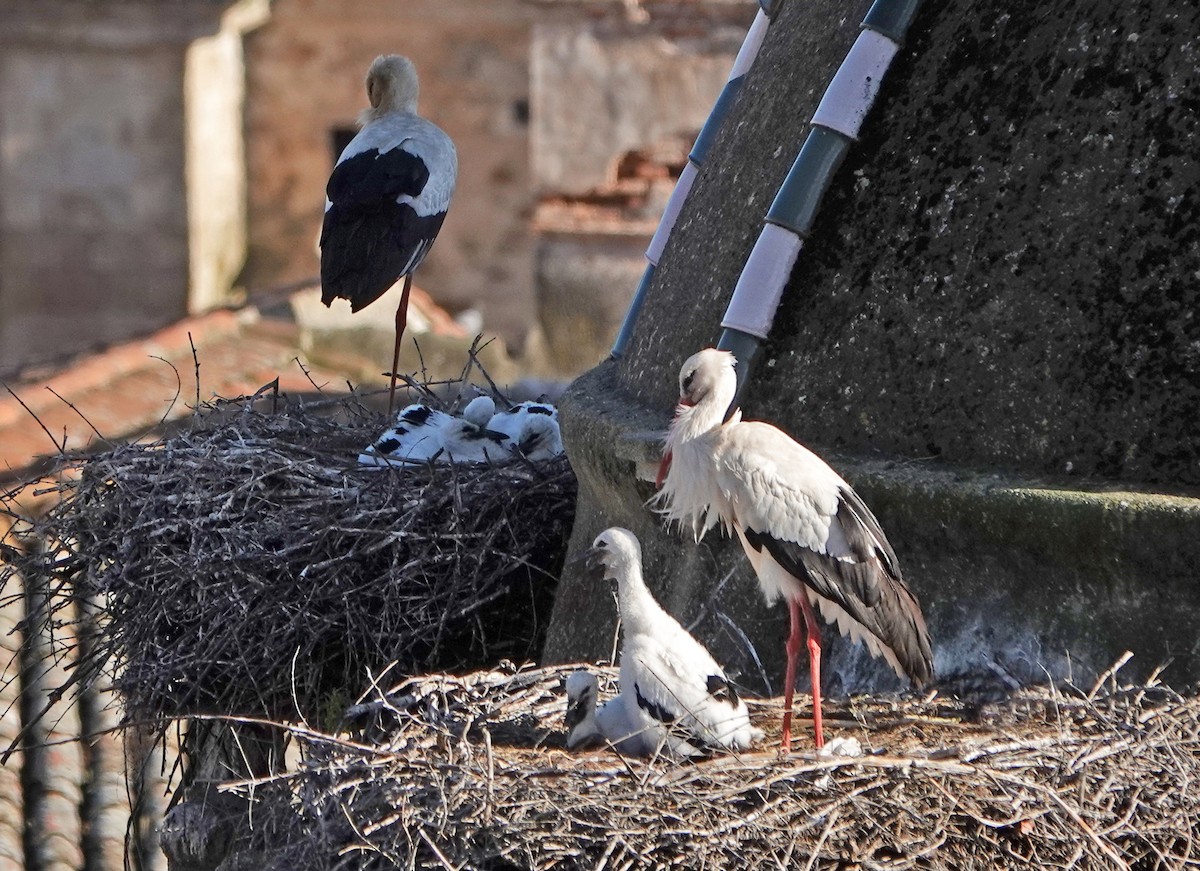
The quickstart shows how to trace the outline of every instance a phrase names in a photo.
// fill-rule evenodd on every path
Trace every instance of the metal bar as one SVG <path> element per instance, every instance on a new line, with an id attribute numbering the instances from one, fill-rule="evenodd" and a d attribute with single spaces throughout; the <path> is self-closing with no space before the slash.
<path id="1" fill-rule="evenodd" d="M 782 4 L 782 0 L 773 0 L 769 4 L 763 3 L 750 27 L 732 66 L 728 79 L 717 99 L 689 154 L 688 163 L 677 182 L 646 253 L 648 264 L 633 296 L 611 351 L 611 357 L 617 359 L 623 356 L 630 340 L 658 262 L 684 202 L 716 136 L 737 96 L 745 76 L 756 58 L 772 18 Z"/>

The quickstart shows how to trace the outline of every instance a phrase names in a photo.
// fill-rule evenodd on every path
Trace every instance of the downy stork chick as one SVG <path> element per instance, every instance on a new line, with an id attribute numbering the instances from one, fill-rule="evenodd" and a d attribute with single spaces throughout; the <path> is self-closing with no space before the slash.
<path id="1" fill-rule="evenodd" d="M 585 669 L 578 669 L 568 676 L 565 682 L 567 701 L 565 720 L 568 732 L 566 742 L 568 750 L 589 749 L 607 742 L 624 755 L 645 755 L 643 744 L 636 725 L 629 721 L 624 697 L 619 695 L 598 706 L 599 684 L 595 675 Z"/>
<path id="2" fill-rule="evenodd" d="M 548 403 L 530 401 L 521 403 L 506 411 L 497 412 L 491 419 L 488 425 L 489 430 L 506 434 L 509 438 L 512 450 L 532 461 L 544 461 L 560 455 L 564 452 L 556 407 Z"/>
<path id="3" fill-rule="evenodd" d="M 587 556 L 590 564 L 603 569 L 604 578 L 616 582 L 623 635 L 620 654 L 620 696 L 624 701 L 627 722 L 636 726 L 630 742 L 638 741 L 643 756 L 664 750 L 677 757 L 691 757 L 717 750 L 746 751 L 763 733 L 750 725 L 747 707 L 710 653 L 658 604 L 643 581 L 640 543 L 630 531 L 615 526 L 599 534 Z"/>
<path id="4" fill-rule="evenodd" d="M 401 279 L 405 282 L 396 315 L 396 337 L 389 392 L 389 414 L 393 411 L 401 340 L 404 332 L 413 273 L 422 264 L 442 225 L 456 184 L 457 158 L 454 145 L 445 132 L 416 113 L 419 88 L 415 67 L 406 57 L 388 54 L 374 59 L 365 81 L 371 107 L 360 116 L 361 130 L 344 149 L 329 180 L 320 242 L 322 301 L 328 307 L 336 297 L 349 300 L 354 313 L 371 303 Z"/>
<path id="5" fill-rule="evenodd" d="M 728 352 L 708 348 L 690 357 L 680 370 L 680 400 L 668 434 L 655 501 L 669 520 L 691 526 L 698 541 L 717 521 L 737 534 L 768 602 L 784 597 L 788 603 L 791 628 L 786 646 L 787 660 L 782 750 L 790 751 L 793 694 L 802 620 L 807 632 L 816 747 L 824 745 L 820 697 L 820 637 L 813 606 L 844 635 L 864 643 L 873 655 L 885 659 L 897 673 L 921 687 L 933 679 L 931 644 L 919 603 L 903 579 L 897 557 L 873 514 L 849 485 L 821 459 L 770 423 L 741 420 L 740 410 L 725 419 L 736 392 L 735 359 Z"/>

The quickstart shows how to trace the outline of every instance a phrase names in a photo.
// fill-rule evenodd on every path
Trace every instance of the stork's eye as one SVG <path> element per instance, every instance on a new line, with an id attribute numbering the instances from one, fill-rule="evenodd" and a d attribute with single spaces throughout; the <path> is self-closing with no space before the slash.
<path id="1" fill-rule="evenodd" d="M 685 377 L 682 382 L 682 387 L 685 392 L 689 390 L 691 386 L 695 376 L 695 371 L 693 371 L 688 373 Z"/>

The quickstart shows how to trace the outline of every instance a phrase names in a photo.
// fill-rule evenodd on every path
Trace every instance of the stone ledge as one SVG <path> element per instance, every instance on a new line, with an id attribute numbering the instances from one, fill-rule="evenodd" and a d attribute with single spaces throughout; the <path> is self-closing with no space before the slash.
<path id="1" fill-rule="evenodd" d="M 828 455 L 831 463 L 855 486 L 879 517 L 899 555 L 907 577 L 924 606 L 934 639 L 936 664 L 941 677 L 1003 671 L 1009 681 L 1050 677 L 1085 683 L 1127 649 L 1136 655 L 1126 672 L 1143 676 L 1173 657 L 1164 679 L 1180 685 L 1200 679 L 1200 503 L 1200 499 L 1152 492 L 1068 489 L 1010 477 L 963 472 L 918 461 L 868 460 Z M 665 428 L 668 411 L 643 407 L 620 390 L 611 361 L 576 380 L 559 405 L 567 448 L 580 483 L 580 500 L 568 564 L 604 526 L 626 525 L 642 539 L 649 583 L 664 605 L 686 623 L 705 612 L 697 631 L 752 684 L 757 667 L 725 620 L 709 618 L 721 611 L 745 634 L 776 684 L 782 671 L 783 608 L 766 609 L 737 545 L 713 531 L 699 547 L 668 532 L 643 503 L 654 491 L 648 482 L 659 450 L 647 433 Z M 614 614 L 609 593 L 568 569 L 561 583 L 544 654 L 546 662 L 605 657 L 611 652 Z M 825 680 L 846 691 L 895 686 L 884 668 L 832 645 Z M 589 612 L 595 617 L 583 627 L 576 615 Z M 737 577 L 712 594 L 731 570 Z"/>

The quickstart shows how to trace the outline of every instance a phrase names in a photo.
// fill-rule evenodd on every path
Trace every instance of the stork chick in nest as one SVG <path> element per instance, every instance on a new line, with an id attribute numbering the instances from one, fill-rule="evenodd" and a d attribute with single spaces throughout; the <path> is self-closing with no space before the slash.
<path id="1" fill-rule="evenodd" d="M 641 548 L 634 534 L 615 526 L 599 534 L 588 554 L 588 563 L 603 570 L 604 579 L 616 582 L 623 635 L 620 657 L 620 695 L 600 708 L 593 721 L 600 734 L 624 752 L 636 755 L 650 755 L 665 751 L 674 757 L 692 757 L 719 750 L 739 751 L 748 749 L 763 733 L 750 724 L 747 707 L 710 653 L 658 604 L 647 588 L 642 575 Z M 582 696 L 578 725 L 571 735 L 576 744 L 584 741 L 588 707 L 597 704 L 594 696 Z"/>

